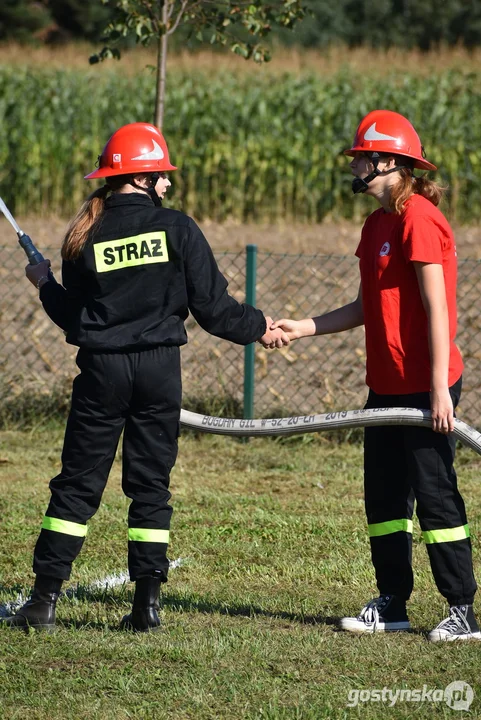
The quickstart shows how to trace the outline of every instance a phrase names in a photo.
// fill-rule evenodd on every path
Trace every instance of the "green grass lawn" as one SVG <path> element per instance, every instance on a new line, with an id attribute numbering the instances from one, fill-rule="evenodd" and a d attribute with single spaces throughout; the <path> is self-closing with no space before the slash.
<path id="1" fill-rule="evenodd" d="M 356 612 L 376 594 L 363 509 L 361 445 L 329 442 L 322 435 L 284 440 L 255 439 L 247 443 L 218 437 L 185 435 L 181 441 L 178 461 L 172 475 L 173 515 L 170 558 L 184 560 L 171 574 L 164 593 L 162 633 L 140 636 L 117 632 L 118 622 L 131 605 L 132 584 L 100 591 L 88 587 L 96 580 L 126 572 L 127 502 L 120 491 L 120 462 L 116 460 L 100 511 L 90 523 L 88 538 L 68 584 L 76 592 L 60 599 L 58 609 L 59 630 L 53 635 L 0 630 L 0 718 L 33 720 L 155 718 L 208 720 L 216 718 L 240 719 L 399 718 L 450 718 L 464 715 L 443 702 L 398 703 L 363 702 L 348 708 L 349 691 L 365 689 L 443 689 L 452 681 L 466 681 L 476 691 L 469 717 L 481 717 L 481 644 L 429 644 L 425 635 L 446 613 L 446 606 L 434 587 L 418 525 L 414 535 L 415 588 L 410 604 L 412 634 L 360 637 L 336 631 L 336 618 Z M 31 559 L 33 548 L 48 499 L 48 481 L 59 469 L 63 428 L 55 427 L 28 432 L 0 432 L 0 604 L 14 601 L 19 592 L 27 593 L 32 584 Z M 477 576 L 481 577 L 480 529 L 481 515 L 481 459 L 470 450 L 461 449 L 456 463 L 472 529 Z"/>

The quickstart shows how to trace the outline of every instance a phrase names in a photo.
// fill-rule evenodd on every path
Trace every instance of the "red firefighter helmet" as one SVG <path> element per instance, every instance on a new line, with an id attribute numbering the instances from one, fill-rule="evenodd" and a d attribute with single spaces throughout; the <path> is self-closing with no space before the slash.
<path id="1" fill-rule="evenodd" d="M 118 175 L 167 171 L 178 169 L 170 163 L 168 150 L 166 142 L 159 129 L 150 124 L 138 122 L 125 125 L 116 131 L 108 141 L 99 157 L 99 167 L 84 178 L 87 179 L 101 178 Z"/>
<path id="2" fill-rule="evenodd" d="M 424 149 L 417 133 L 411 123 L 403 115 L 387 110 L 376 110 L 367 114 L 362 120 L 357 129 L 352 148 L 344 150 L 344 154 L 351 156 L 358 152 L 374 152 L 400 155 L 413 159 L 415 168 L 436 171 L 437 167 L 425 159 Z"/>

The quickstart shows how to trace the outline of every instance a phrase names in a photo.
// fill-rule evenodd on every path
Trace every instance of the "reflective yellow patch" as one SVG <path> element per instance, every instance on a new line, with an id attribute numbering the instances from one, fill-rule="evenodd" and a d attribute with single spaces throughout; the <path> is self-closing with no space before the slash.
<path id="1" fill-rule="evenodd" d="M 93 245 L 97 272 L 107 272 L 124 268 L 148 264 L 169 262 L 165 231 L 155 231 L 131 237 L 98 243 Z"/>

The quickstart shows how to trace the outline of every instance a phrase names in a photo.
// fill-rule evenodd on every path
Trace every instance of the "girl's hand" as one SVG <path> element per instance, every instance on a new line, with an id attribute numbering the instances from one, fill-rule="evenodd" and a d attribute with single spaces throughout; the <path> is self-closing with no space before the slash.
<path id="1" fill-rule="evenodd" d="M 290 341 L 286 333 L 283 332 L 282 329 L 272 329 L 273 322 L 271 316 L 266 316 L 266 332 L 259 340 L 265 349 L 269 349 L 280 348 L 289 344 Z"/>
<path id="2" fill-rule="evenodd" d="M 26 266 L 25 271 L 26 276 L 31 283 L 37 288 L 40 288 L 43 284 L 49 280 L 49 270 L 51 265 L 50 260 L 46 259 L 36 265 L 32 265 L 30 264 Z"/>
<path id="3" fill-rule="evenodd" d="M 432 427 L 433 431 L 445 434 L 454 431 L 454 414 L 453 403 L 447 386 L 444 390 L 431 390 L 431 405 Z"/>
<path id="4" fill-rule="evenodd" d="M 300 338 L 304 336 L 301 326 L 301 321 L 297 321 L 284 318 L 276 321 L 271 324 L 270 329 L 275 330 L 280 328 L 287 336 L 290 340 L 294 340 Z"/>

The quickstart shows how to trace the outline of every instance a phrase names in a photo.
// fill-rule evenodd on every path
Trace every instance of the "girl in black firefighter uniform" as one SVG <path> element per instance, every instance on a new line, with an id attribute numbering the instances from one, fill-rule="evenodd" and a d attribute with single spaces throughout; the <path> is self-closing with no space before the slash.
<path id="1" fill-rule="evenodd" d="M 266 348 L 289 342 L 282 331 L 269 331 L 271 321 L 258 309 L 239 303 L 227 293 L 227 282 L 218 269 L 210 247 L 196 223 L 183 213 L 161 207 L 161 198 L 170 184 L 164 172 L 174 170 L 163 135 L 152 125 L 135 122 L 118 129 L 110 139 L 99 158 L 99 167 L 86 178 L 106 178 L 106 184 L 90 196 L 68 229 L 62 248 L 63 286 L 55 282 L 48 270 L 48 261 L 27 268 L 27 277 L 40 288 L 40 298 L 47 313 L 66 333 L 67 342 L 79 346 L 77 361 L 80 371 L 73 384 L 72 403 L 65 434 L 61 473 L 50 482 L 51 498 L 34 552 L 35 587 L 31 599 L 5 623 L 13 627 L 54 628 L 55 606 L 63 581 L 70 578 L 71 567 L 83 544 L 89 520 L 97 511 L 123 429 L 122 488 L 131 501 L 128 516 L 128 566 L 131 580 L 136 583 L 132 612 L 122 619 L 122 628 L 145 632 L 159 627 L 159 590 L 168 573 L 167 551 L 171 514 L 169 476 L 176 459 L 181 401 L 180 346 L 188 342 L 184 325 L 189 310 L 206 332 L 242 345 L 260 340 Z"/>

